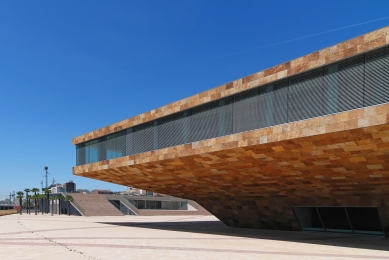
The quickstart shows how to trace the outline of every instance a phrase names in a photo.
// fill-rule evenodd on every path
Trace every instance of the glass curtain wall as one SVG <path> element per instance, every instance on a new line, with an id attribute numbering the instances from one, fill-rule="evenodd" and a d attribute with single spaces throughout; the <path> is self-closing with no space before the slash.
<path id="1" fill-rule="evenodd" d="M 178 145 L 271 126 L 340 112 L 389 102 L 389 47 L 370 52 L 282 80 L 227 97 L 139 125 L 130 128 L 126 130 L 83 143 L 76 146 L 77 165 L 79 165 L 141 153 Z"/>
<path id="2" fill-rule="evenodd" d="M 143 200 L 129 200 L 136 208 L 141 209 L 146 209 L 167 210 L 186 210 L 188 209 L 187 205 L 187 201 L 163 201 Z"/>

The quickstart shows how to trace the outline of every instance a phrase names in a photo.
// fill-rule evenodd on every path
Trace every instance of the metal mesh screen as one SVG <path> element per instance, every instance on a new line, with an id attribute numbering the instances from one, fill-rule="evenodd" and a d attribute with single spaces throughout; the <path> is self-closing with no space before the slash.
<path id="1" fill-rule="evenodd" d="M 229 97 L 218 101 L 218 131 L 216 137 L 232 134 L 233 132 L 233 105 L 234 97 Z"/>
<path id="2" fill-rule="evenodd" d="M 91 163 L 99 161 L 105 160 L 105 138 L 97 138 L 99 139 L 92 140 L 85 143 L 85 163 Z"/>
<path id="3" fill-rule="evenodd" d="M 77 144 L 76 147 L 76 165 L 81 165 L 86 163 L 85 160 L 85 143 L 81 143 L 83 144 Z"/>
<path id="4" fill-rule="evenodd" d="M 235 99 L 233 109 L 233 133 L 237 133 L 260 128 L 259 127 L 259 106 L 258 89 L 254 89 L 235 95 Z"/>
<path id="5" fill-rule="evenodd" d="M 154 121 L 148 123 L 133 127 L 132 140 L 133 145 L 132 150 L 133 148 L 133 154 L 135 154 L 150 151 L 157 149 L 157 138 L 156 134 L 157 132 L 157 128 L 154 123 Z"/>
<path id="6" fill-rule="evenodd" d="M 364 58 L 365 57 L 361 56 L 356 58 L 343 62 L 338 65 L 339 73 L 339 95 L 341 100 L 340 105 L 341 110 L 339 111 L 344 111 L 358 108 L 363 107 L 364 81 Z"/>
<path id="7" fill-rule="evenodd" d="M 274 84 L 273 87 L 273 92 L 271 95 L 272 100 L 271 103 L 271 111 L 268 112 L 273 114 L 271 116 L 272 119 L 271 121 L 271 125 L 275 125 L 284 123 L 288 122 L 287 112 L 288 110 L 288 83 L 287 79 L 282 81 Z"/>
<path id="8" fill-rule="evenodd" d="M 78 165 L 140 153 L 173 146 L 251 130 L 344 111 L 389 102 L 389 48 L 385 47 L 375 51 L 349 59 L 283 80 L 215 101 L 137 126 L 127 129 L 123 131 L 80 144 L 76 145 L 76 161 Z"/>
<path id="9" fill-rule="evenodd" d="M 111 159 L 125 156 L 126 154 L 126 140 L 125 131 L 120 131 L 122 132 L 115 133 L 107 136 L 106 139 L 105 145 L 106 153 L 106 159 Z"/>
<path id="10" fill-rule="evenodd" d="M 188 143 L 189 141 L 189 133 L 187 112 L 181 112 L 183 113 L 178 113 L 158 120 L 158 148 L 162 148 L 169 147 L 181 144 Z"/>
<path id="11" fill-rule="evenodd" d="M 217 127 L 216 123 L 218 122 L 218 107 L 217 102 L 213 102 L 208 104 L 202 105 L 196 108 L 192 109 L 192 114 L 189 119 L 190 131 L 190 140 L 191 142 L 208 139 L 216 136 L 217 131 Z"/>
<path id="12" fill-rule="evenodd" d="M 328 97 L 327 102 L 328 105 L 326 114 L 331 113 L 335 113 L 358 108 L 363 107 L 363 99 L 364 67 L 364 56 L 360 56 L 355 58 L 324 68 L 324 84 L 326 85 Z"/>
<path id="13" fill-rule="evenodd" d="M 273 115 L 275 98 L 274 93 L 273 86 L 272 84 L 259 88 L 258 103 L 258 124 L 259 122 L 258 128 L 263 128 L 268 126 L 273 125 L 273 121 L 274 119 Z"/>
<path id="14" fill-rule="evenodd" d="M 385 48 L 385 49 L 375 52 L 366 55 L 365 76 L 365 106 L 369 106 L 389 102 L 389 48 Z"/>
<path id="15" fill-rule="evenodd" d="M 126 130 L 126 136 L 125 140 L 126 144 L 125 143 L 126 147 L 126 155 L 130 155 L 134 154 L 133 143 L 133 128 L 130 128 Z"/>
<path id="16" fill-rule="evenodd" d="M 288 121 L 290 122 L 314 117 L 325 114 L 323 112 L 323 84 L 322 69 L 318 69 L 292 78 L 290 79 L 290 83 L 288 97 Z"/>
<path id="17" fill-rule="evenodd" d="M 232 109 L 230 99 L 221 100 L 202 105 L 198 107 L 191 109 L 191 114 L 189 118 L 189 129 L 190 135 L 189 139 L 191 143 L 192 142 L 208 139 L 232 133 Z"/>

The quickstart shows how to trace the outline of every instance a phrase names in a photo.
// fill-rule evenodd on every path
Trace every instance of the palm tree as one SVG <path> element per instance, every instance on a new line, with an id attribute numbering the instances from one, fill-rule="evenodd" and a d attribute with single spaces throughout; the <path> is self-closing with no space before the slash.
<path id="1" fill-rule="evenodd" d="M 26 195 L 27 203 L 28 210 L 28 214 L 30 214 L 31 200 L 32 196 L 30 195 Z"/>
<path id="2" fill-rule="evenodd" d="M 61 208 L 62 210 L 61 205 L 62 195 L 58 194 L 57 196 L 56 194 L 56 198 L 58 201 L 58 207 L 59 211 L 58 214 L 61 215 Z"/>
<path id="3" fill-rule="evenodd" d="M 40 195 L 38 194 L 34 194 L 33 196 L 32 194 L 32 199 L 34 199 L 34 207 L 35 215 L 37 215 L 37 212 L 38 200 L 40 197 Z"/>
<path id="4" fill-rule="evenodd" d="M 27 214 L 29 214 L 29 202 L 28 197 L 29 195 L 28 194 L 30 191 L 31 190 L 27 188 L 23 190 L 26 192 L 27 206 Z"/>
<path id="5" fill-rule="evenodd" d="M 37 196 L 37 192 L 39 192 L 39 189 L 37 188 L 33 188 L 32 187 L 31 192 L 34 192 L 34 195 L 32 197 L 34 200 L 35 205 L 34 203 L 35 216 L 36 214 L 37 216 L 37 207 L 38 203 L 37 202 L 39 198 L 39 196 Z"/>
<path id="6" fill-rule="evenodd" d="M 24 193 L 22 191 L 18 191 L 17 193 L 17 197 L 19 200 L 20 215 L 22 215 L 22 201 Z"/>
<path id="7" fill-rule="evenodd" d="M 49 195 L 51 192 L 48 188 L 44 188 L 44 194 L 46 195 L 46 199 L 47 201 L 45 206 L 46 210 L 46 213 L 49 213 Z"/>
<path id="8" fill-rule="evenodd" d="M 69 195 L 68 194 L 65 198 L 65 202 L 66 200 L 68 204 L 68 214 L 70 217 L 70 203 L 74 201 L 73 197 Z"/>
<path id="9" fill-rule="evenodd" d="M 44 194 L 39 194 L 39 198 L 40 196 L 42 211 L 41 209 L 42 212 L 42 216 L 44 212 L 44 200 L 46 197 L 46 195 Z"/>

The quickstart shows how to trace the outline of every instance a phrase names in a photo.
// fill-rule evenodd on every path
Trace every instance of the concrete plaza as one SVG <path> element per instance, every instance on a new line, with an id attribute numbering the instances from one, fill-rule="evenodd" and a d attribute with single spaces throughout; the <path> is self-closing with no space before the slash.
<path id="1" fill-rule="evenodd" d="M 87 217 L 39 215 L 19 215 L 15 214 L 0 217 L 0 259 L 141 259 L 288 259 L 389 259 L 389 240 L 382 237 L 350 236 L 348 235 L 247 229 L 229 228 L 212 216 L 153 216 Z"/>

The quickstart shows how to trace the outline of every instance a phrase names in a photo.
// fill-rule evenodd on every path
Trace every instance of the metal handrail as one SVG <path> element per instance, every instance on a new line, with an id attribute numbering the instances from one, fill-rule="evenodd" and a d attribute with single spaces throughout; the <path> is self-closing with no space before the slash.
<path id="1" fill-rule="evenodd" d="M 110 194 L 106 195 L 107 200 L 118 200 L 125 206 L 130 210 L 136 215 L 139 215 L 139 210 L 132 204 L 126 199 L 125 199 L 123 195 L 115 195 Z"/>
<path id="2" fill-rule="evenodd" d="M 198 210 L 199 208 L 199 204 L 198 203 L 194 201 L 188 200 L 188 202 L 187 200 L 188 204 Z"/>
<path id="3" fill-rule="evenodd" d="M 133 215 L 139 215 L 139 210 L 133 205 L 124 200 L 120 200 L 121 205 L 122 205 L 126 208 L 131 212 L 132 212 Z"/>
<path id="4" fill-rule="evenodd" d="M 75 201 L 77 200 L 73 200 L 73 202 L 70 202 L 79 213 L 83 216 L 85 216 L 85 209 L 77 202 Z M 67 195 L 71 195 L 66 192 L 61 192 L 61 193 L 64 197 L 64 199 Z"/>
<path id="5" fill-rule="evenodd" d="M 116 200 L 108 200 L 113 206 L 119 210 L 120 210 L 120 204 L 118 204 L 114 201 Z"/>

